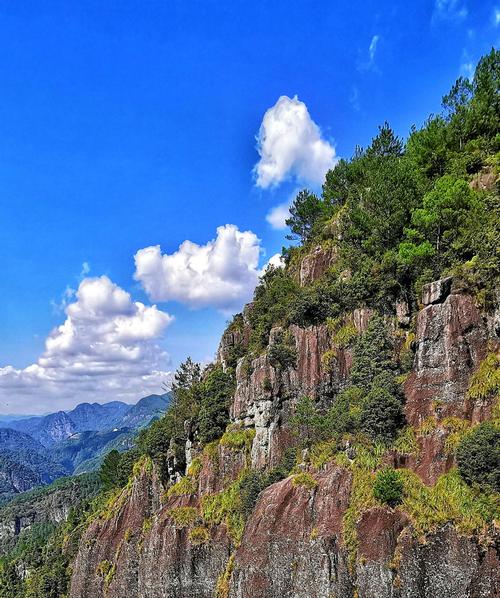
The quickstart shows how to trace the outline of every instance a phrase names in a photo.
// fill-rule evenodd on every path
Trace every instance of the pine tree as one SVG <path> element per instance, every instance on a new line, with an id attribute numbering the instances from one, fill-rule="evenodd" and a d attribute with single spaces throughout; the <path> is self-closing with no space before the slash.
<path id="1" fill-rule="evenodd" d="M 392 370 L 394 366 L 392 358 L 393 354 L 392 346 L 387 333 L 383 318 L 376 313 L 371 318 L 366 331 L 359 339 L 354 349 L 353 362 L 351 373 L 351 380 L 352 384 L 361 388 L 366 392 L 370 391 L 372 383 L 375 377 L 385 372 Z"/>

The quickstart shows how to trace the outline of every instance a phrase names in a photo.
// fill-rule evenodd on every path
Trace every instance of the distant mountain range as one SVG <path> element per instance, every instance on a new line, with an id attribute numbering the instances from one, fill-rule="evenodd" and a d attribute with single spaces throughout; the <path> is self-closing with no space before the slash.
<path id="1" fill-rule="evenodd" d="M 11 416 L 0 420 L 0 453 L 0 501 L 16 494 L 53 481 L 59 477 L 97 470 L 105 455 L 112 449 L 123 451 L 132 448 L 137 431 L 165 413 L 170 401 L 170 393 L 162 395 L 150 395 L 131 405 L 116 401 L 103 404 L 95 403 L 82 403 L 70 411 L 60 411 L 46 415 L 15 419 Z"/>

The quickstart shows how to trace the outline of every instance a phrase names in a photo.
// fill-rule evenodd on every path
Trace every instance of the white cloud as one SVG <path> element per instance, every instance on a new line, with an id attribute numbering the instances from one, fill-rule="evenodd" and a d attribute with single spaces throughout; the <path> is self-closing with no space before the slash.
<path id="1" fill-rule="evenodd" d="M 267 269 L 271 266 L 275 268 L 283 268 L 285 265 L 281 254 L 280 253 L 276 253 L 271 257 L 263 268 L 262 270 L 262 274 L 264 274 Z"/>
<path id="2" fill-rule="evenodd" d="M 360 111 L 361 107 L 360 102 L 359 92 L 358 87 L 354 86 L 349 97 L 349 102 L 354 110 L 356 111 Z"/>
<path id="3" fill-rule="evenodd" d="M 440 21 L 460 22 L 466 18 L 468 14 L 468 10 L 465 4 L 462 0 L 435 0 L 434 9 L 432 17 L 432 21 L 434 24 Z"/>
<path id="4" fill-rule="evenodd" d="M 326 172 L 334 166 L 337 161 L 334 147 L 322 137 L 320 129 L 310 116 L 306 104 L 300 101 L 297 96 L 290 98 L 286 96 L 281 96 L 273 107 L 269 108 L 264 115 L 257 138 L 257 150 L 261 158 L 254 168 L 257 186 L 263 188 L 275 186 L 290 178 L 294 178 L 299 181 L 319 185 L 323 182 Z"/>
<path id="5" fill-rule="evenodd" d="M 290 214 L 289 210 L 291 202 L 287 201 L 276 206 L 270 210 L 266 216 L 266 221 L 270 224 L 272 228 L 278 230 L 282 230 L 286 228 L 286 220 L 289 218 Z"/>
<path id="6" fill-rule="evenodd" d="M 374 61 L 378 43 L 380 38 L 379 35 L 374 35 L 372 38 L 369 48 L 369 59 L 370 65 L 373 65 Z"/>
<path id="7" fill-rule="evenodd" d="M 174 318 L 156 307 L 133 301 L 128 293 L 115 284 L 106 275 L 98 278 L 84 278 L 70 303 L 65 308 L 66 318 L 64 323 L 52 330 L 45 342 L 45 350 L 35 363 L 23 369 L 8 366 L 0 368 L 0 398 L 3 410 L 13 413 L 54 411 L 67 408 L 82 400 L 103 401 L 118 399 L 132 402 L 149 393 L 161 391 L 161 383 L 168 380 L 170 373 L 164 369 L 169 357 L 158 347 L 157 341 Z"/>
<path id="8" fill-rule="evenodd" d="M 474 75 L 475 69 L 475 61 L 473 61 L 468 51 L 464 49 L 462 53 L 462 58 L 460 68 L 460 75 L 472 80 Z"/>
<path id="9" fill-rule="evenodd" d="M 235 225 L 228 224 L 217 228 L 217 237 L 203 245 L 199 245 L 190 241 L 184 241 L 173 254 L 162 254 L 159 245 L 147 247 L 138 251 L 135 256 L 136 269 L 134 278 L 140 282 L 147 293 L 154 301 L 165 301 L 174 300 L 185 304 L 193 308 L 214 307 L 224 312 L 239 310 L 245 302 L 250 300 L 259 277 L 258 263 L 261 251 L 260 240 L 252 231 L 241 232 Z"/>
<path id="10" fill-rule="evenodd" d="M 52 309 L 54 314 L 60 314 L 64 312 L 67 306 L 72 300 L 75 296 L 77 290 L 67 285 L 61 296 L 59 301 L 51 300 Z M 80 273 L 76 278 L 77 282 L 79 283 L 87 276 L 90 271 L 90 267 L 89 263 L 85 261 L 82 265 Z"/>
<path id="11" fill-rule="evenodd" d="M 495 7 L 493 11 L 493 16 L 492 21 L 493 19 L 493 24 L 496 26 L 500 25 L 500 8 Z"/>
<path id="12" fill-rule="evenodd" d="M 474 63 L 470 61 L 466 61 L 461 64 L 460 68 L 460 72 L 462 76 L 466 77 L 467 79 L 472 80 L 474 75 L 475 69 Z"/>
<path id="13" fill-rule="evenodd" d="M 373 35 L 368 48 L 368 57 L 360 60 L 357 67 L 358 71 L 362 72 L 371 70 L 378 71 L 375 64 L 376 53 L 380 39 L 380 35 L 376 34 Z M 357 102 L 357 89 L 355 92 L 354 102 Z"/>

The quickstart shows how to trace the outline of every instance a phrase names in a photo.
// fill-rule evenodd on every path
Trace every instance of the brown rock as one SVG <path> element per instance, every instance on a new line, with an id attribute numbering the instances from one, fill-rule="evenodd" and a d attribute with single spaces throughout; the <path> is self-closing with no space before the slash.
<path id="1" fill-rule="evenodd" d="M 451 294 L 441 303 L 428 305 L 418 313 L 416 336 L 416 354 L 414 367 L 405 384 L 405 391 L 407 398 L 405 410 L 408 421 L 414 425 L 418 425 L 427 417 L 433 414 L 433 400 L 442 403 L 442 416 L 468 417 L 472 408 L 467 402 L 466 397 L 470 377 L 486 354 L 487 348 L 487 331 L 480 314 L 471 296 L 463 294 Z M 428 291 L 429 300 L 440 293 Z M 481 417 L 481 407 L 475 417 Z"/>
<path id="2" fill-rule="evenodd" d="M 334 262 L 337 256 L 337 251 L 336 247 L 321 248 L 321 246 L 317 246 L 312 252 L 303 258 L 300 265 L 299 278 L 299 282 L 301 286 L 305 286 L 311 284 L 320 278 Z"/>

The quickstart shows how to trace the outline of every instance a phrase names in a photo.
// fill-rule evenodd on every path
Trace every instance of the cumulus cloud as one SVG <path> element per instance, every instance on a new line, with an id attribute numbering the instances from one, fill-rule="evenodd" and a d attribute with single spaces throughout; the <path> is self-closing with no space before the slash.
<path id="1" fill-rule="evenodd" d="M 73 406 L 76 402 L 86 400 L 108 401 L 118 399 L 132 402 L 149 393 L 161 391 L 162 383 L 169 379 L 170 373 L 164 369 L 168 362 L 168 357 L 157 344 L 173 317 L 155 307 L 132 301 L 129 294 L 105 276 L 94 278 L 83 278 L 74 296 L 74 300 L 65 307 L 66 319 L 61 325 L 52 330 L 45 342 L 45 350 L 35 363 L 21 370 L 10 366 L 0 367 L 0 394 L 3 410 L 14 413 L 55 411 Z"/>
<path id="2" fill-rule="evenodd" d="M 327 171 L 333 167 L 337 161 L 334 147 L 323 138 L 319 127 L 312 119 L 305 104 L 296 97 L 281 96 L 273 107 L 268 109 L 263 118 L 257 138 L 257 150 L 261 158 L 254 168 L 254 173 L 257 186 L 263 188 L 275 186 L 290 178 L 317 185 L 321 184 Z"/>
<path id="3" fill-rule="evenodd" d="M 466 18 L 468 14 L 468 10 L 465 4 L 462 0 L 436 0 L 434 6 L 432 21 L 434 24 L 440 21 L 460 22 Z"/>
<path id="4" fill-rule="evenodd" d="M 242 232 L 234 225 L 228 224 L 217 228 L 217 237 L 203 245 L 199 245 L 190 241 L 184 241 L 173 254 L 163 254 L 159 245 L 147 247 L 138 251 L 135 256 L 136 271 L 133 277 L 140 282 L 147 293 L 154 301 L 166 301 L 173 300 L 187 305 L 192 308 L 214 307 L 224 312 L 239 310 L 243 304 L 251 298 L 259 276 L 258 264 L 261 251 L 260 240 L 251 230 Z"/>
<path id="5" fill-rule="evenodd" d="M 266 270 L 270 267 L 279 268 L 283 268 L 285 265 L 281 254 L 280 253 L 276 253 L 269 259 L 267 263 L 262 270 L 262 274 L 264 274 Z"/>
<path id="6" fill-rule="evenodd" d="M 274 207 L 270 210 L 266 216 L 266 221 L 270 224 L 272 228 L 278 230 L 282 230 L 286 228 L 286 220 L 289 218 L 290 214 L 289 210 L 290 206 L 290 202 L 288 201 L 280 204 Z"/>

